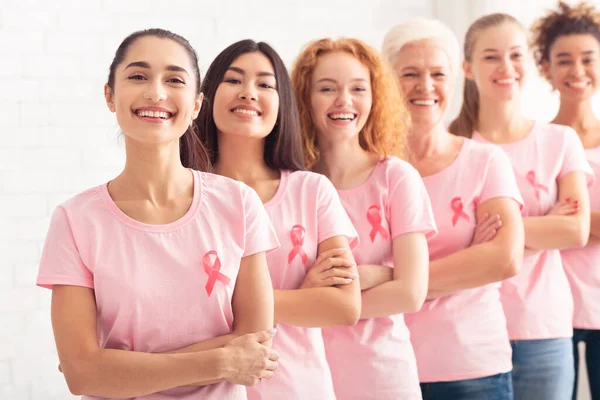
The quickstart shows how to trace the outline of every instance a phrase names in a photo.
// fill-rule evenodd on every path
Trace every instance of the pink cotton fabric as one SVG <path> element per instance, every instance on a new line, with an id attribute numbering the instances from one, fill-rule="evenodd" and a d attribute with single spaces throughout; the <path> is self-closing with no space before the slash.
<path id="1" fill-rule="evenodd" d="M 405 325 L 403 315 L 399 314 L 380 318 L 361 320 L 353 327 L 324 328 L 325 348 L 331 370 L 336 395 L 339 400 L 360 399 L 394 400 L 398 399 L 409 400 L 422 398 L 418 379 L 416 363 L 408 330 Z M 360 242 L 353 253 L 358 264 L 368 264 L 393 266 L 392 241 L 395 237 L 408 233 L 420 232 L 431 238 L 437 231 L 429 199 L 421 178 L 416 170 L 409 164 L 395 157 L 389 157 L 378 164 L 367 181 L 358 187 L 350 190 L 338 190 L 343 205 L 359 235 Z"/>
<path id="2" fill-rule="evenodd" d="M 574 328 L 596 330 L 600 329 L 600 244 L 577 249 L 565 250 L 561 252 L 565 272 L 569 281 L 574 303 L 574 311 L 573 324 Z M 585 150 L 586 157 L 596 178 L 600 175 L 600 147 Z M 589 188 L 591 212 L 600 212 L 600 186 L 597 179 Z"/>
<path id="3" fill-rule="evenodd" d="M 511 349 L 499 292 L 500 282 L 461 291 L 455 294 L 427 301 L 419 312 L 404 315 L 416 356 L 420 382 L 434 382 L 473 379 L 508 372 L 512 369 Z M 477 224 L 476 217 L 477 207 L 491 199 L 504 198 L 523 204 L 509 159 L 499 148 L 465 139 L 457 158 L 448 167 L 437 173 L 423 178 L 433 207 L 438 234 L 428 241 L 431 261 L 446 257 L 470 246 Z"/>
<path id="4" fill-rule="evenodd" d="M 552 249 L 524 258 L 522 268 L 516 276 L 503 281 L 500 292 L 507 323 L 510 340 L 528 340 L 572 337 L 573 300 L 562 262 L 559 249 Z M 565 126 L 536 122 L 532 130 L 525 138 L 513 143 L 496 145 L 505 151 L 511 160 L 519 188 L 524 200 L 523 217 L 546 215 L 557 200 L 559 179 L 572 172 L 582 172 L 586 174 L 590 183 L 593 181 L 592 171 L 586 159 L 583 147 L 574 130 Z M 477 131 L 473 136 L 474 140 L 485 141 Z"/>
<path id="5" fill-rule="evenodd" d="M 86 191 L 55 208 L 41 259 L 37 284 L 48 289 L 55 285 L 83 286 L 94 289 L 97 303 L 97 331 L 100 348 L 156 353 L 168 352 L 231 332 L 234 317 L 231 303 L 241 259 L 252 254 L 274 250 L 279 246 L 275 232 L 257 194 L 244 184 L 212 174 L 193 171 L 194 191 L 192 205 L 182 218 L 167 225 L 148 225 L 132 219 L 122 212 L 112 200 L 105 184 Z M 142 400 L 174 399 L 181 400 L 205 398 L 246 400 L 246 388 L 226 382 L 204 387 L 183 387 L 136 398 Z M 87 400 L 100 398 L 84 396 Z"/>
<path id="6" fill-rule="evenodd" d="M 304 280 L 307 272 L 313 265 L 318 255 L 318 245 L 328 239 L 339 236 L 346 236 L 349 243 L 355 241 L 358 235 L 343 207 L 335 188 L 327 178 L 319 174 L 302 171 L 292 172 L 282 170 L 279 187 L 273 198 L 264 205 L 271 220 L 281 244 L 280 248 L 268 255 L 268 262 L 274 289 L 291 290 L 298 289 Z M 272 399 L 300 400 L 309 399 L 335 399 L 333 385 L 325 354 L 321 328 L 304 328 L 281 323 L 277 325 L 278 332 L 273 341 L 273 348 L 277 350 L 280 356 L 278 369 L 272 378 L 247 389 L 249 400 Z"/>

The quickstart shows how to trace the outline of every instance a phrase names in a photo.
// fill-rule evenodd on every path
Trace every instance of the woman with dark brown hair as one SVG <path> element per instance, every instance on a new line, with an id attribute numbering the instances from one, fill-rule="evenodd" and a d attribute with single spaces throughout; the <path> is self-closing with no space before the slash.
<path id="1" fill-rule="evenodd" d="M 360 314 L 360 290 L 354 261 L 349 243 L 356 239 L 356 232 L 343 208 L 333 185 L 322 175 L 304 170 L 302 140 L 297 106 L 287 70 L 279 56 L 267 43 L 243 40 L 229 46 L 218 55 L 208 68 L 202 88 L 207 104 L 201 111 L 197 120 L 200 138 L 210 154 L 214 172 L 246 183 L 258 193 L 276 231 L 282 247 L 266 256 L 274 289 L 275 321 L 278 331 L 272 345 L 280 354 L 279 371 L 272 379 L 247 390 L 249 399 L 287 399 L 291 400 L 316 399 L 335 400 L 330 373 L 323 349 L 322 327 L 356 324 Z M 256 297 L 272 294 L 257 292 Z"/>

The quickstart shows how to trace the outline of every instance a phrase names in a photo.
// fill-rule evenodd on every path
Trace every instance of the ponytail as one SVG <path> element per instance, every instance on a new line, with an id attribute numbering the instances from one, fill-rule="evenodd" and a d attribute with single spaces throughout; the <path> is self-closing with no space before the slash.
<path id="1" fill-rule="evenodd" d="M 189 168 L 200 171 L 207 172 L 211 171 L 211 162 L 209 158 L 207 150 L 201 141 L 197 131 L 198 131 L 195 120 L 191 125 L 179 141 L 180 153 L 180 158 L 183 166 Z"/>
<path id="2" fill-rule="evenodd" d="M 460 112 L 457 117 L 449 126 L 449 131 L 455 135 L 470 138 L 472 137 L 473 133 L 477 128 L 480 101 L 477 86 L 473 80 L 465 79 L 463 94 L 463 101 Z"/>

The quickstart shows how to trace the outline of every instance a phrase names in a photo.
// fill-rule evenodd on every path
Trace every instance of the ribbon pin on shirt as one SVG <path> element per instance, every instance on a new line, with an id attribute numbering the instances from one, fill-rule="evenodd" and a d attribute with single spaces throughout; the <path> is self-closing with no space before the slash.
<path id="1" fill-rule="evenodd" d="M 539 201 L 540 199 L 540 190 L 542 190 L 548 193 L 548 187 L 544 185 L 541 184 L 537 179 L 535 171 L 532 170 L 527 173 L 526 177 L 529 182 L 533 188 L 535 192 L 535 196 Z"/>
<path id="2" fill-rule="evenodd" d="M 302 248 L 304 242 L 305 232 L 305 228 L 301 225 L 294 225 L 291 230 L 290 235 L 291 240 L 293 245 L 293 249 L 290 252 L 288 256 L 288 263 L 289 265 L 298 254 L 300 256 L 303 264 L 306 265 L 307 261 L 307 255 Z"/>
<path id="3" fill-rule="evenodd" d="M 377 205 L 373 205 L 368 208 L 367 214 L 367 219 L 370 224 L 372 228 L 369 235 L 373 243 L 378 232 L 384 240 L 388 240 L 389 238 L 387 231 L 383 227 L 381 223 L 382 222 L 381 211 L 380 207 Z"/>
<path id="4" fill-rule="evenodd" d="M 463 205 L 462 201 L 460 197 L 454 197 L 451 201 L 451 208 L 454 213 L 453 217 L 452 218 L 452 226 L 456 226 L 457 223 L 459 218 L 463 218 L 468 221 L 470 220 L 468 215 L 463 211 Z"/>
<path id="5" fill-rule="evenodd" d="M 216 251 L 212 250 L 204 254 L 203 261 L 203 267 L 205 271 L 208 275 L 208 280 L 205 287 L 208 295 L 210 296 L 213 290 L 215 284 L 218 279 L 225 284 L 229 284 L 230 280 L 229 278 L 220 272 L 221 267 L 221 263 Z"/>

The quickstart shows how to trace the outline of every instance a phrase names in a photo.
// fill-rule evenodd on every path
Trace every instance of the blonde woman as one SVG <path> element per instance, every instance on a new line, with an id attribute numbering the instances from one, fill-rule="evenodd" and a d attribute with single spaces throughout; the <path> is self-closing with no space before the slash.
<path id="1" fill-rule="evenodd" d="M 458 117 L 450 126 L 450 131 L 460 136 L 472 137 L 479 141 L 495 144 L 506 152 L 511 160 L 524 202 L 525 254 L 520 274 L 503 282 L 500 292 L 513 351 L 513 384 L 516 400 L 562 400 L 570 398 L 574 379 L 572 335 L 573 301 L 561 259 L 560 250 L 583 247 L 588 241 L 590 225 L 589 196 L 587 186 L 592 172 L 585 158 L 583 147 L 574 130 L 568 127 L 528 120 L 521 112 L 520 98 L 531 58 L 525 31 L 516 19 L 506 14 L 491 14 L 480 18 L 471 25 L 466 34 L 464 49 L 464 69 L 466 77 L 462 108 Z"/>

